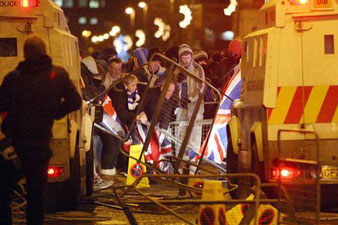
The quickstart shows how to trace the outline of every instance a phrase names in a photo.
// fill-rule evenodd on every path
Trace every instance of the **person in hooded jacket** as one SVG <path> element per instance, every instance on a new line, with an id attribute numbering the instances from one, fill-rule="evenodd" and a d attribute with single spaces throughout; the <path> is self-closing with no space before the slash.
<path id="1" fill-rule="evenodd" d="M 151 88 L 156 86 L 165 76 L 166 68 L 162 67 L 161 65 L 161 61 L 160 57 L 156 55 L 152 57 L 152 56 L 156 51 L 151 54 L 149 54 L 148 59 L 148 63 L 144 64 L 133 71 L 132 74 L 136 75 L 140 82 L 139 83 L 138 89 L 140 96 L 142 96 L 145 90 L 147 85 Z"/>
<path id="2" fill-rule="evenodd" d="M 200 94 L 205 89 L 205 84 L 191 77 L 186 75 L 179 71 L 175 71 L 175 72 L 180 80 L 179 88 L 180 86 L 180 102 L 181 106 L 177 112 L 177 121 L 190 121 L 193 111 L 196 106 L 198 98 Z M 205 76 L 203 68 L 199 64 L 194 61 L 193 56 L 193 52 L 190 46 L 186 44 L 182 44 L 179 48 L 178 55 L 179 53 L 179 64 L 187 70 L 194 75 L 198 77 L 203 81 L 205 81 Z M 201 125 L 195 124 L 190 136 L 189 143 L 197 152 L 200 148 L 202 135 L 202 130 Z M 195 120 L 202 120 L 203 118 L 204 109 L 203 105 L 199 105 L 199 110 L 196 116 Z M 182 134 L 180 138 L 182 141 L 185 134 L 186 127 L 181 127 L 178 132 Z M 190 166 L 190 173 L 195 173 L 195 168 Z M 186 152 L 183 159 L 189 159 L 188 152 Z"/>
<path id="3" fill-rule="evenodd" d="M 24 55 L 25 61 L 19 63 L 18 67 L 13 71 L 6 75 L 0 87 L 0 112 L 6 112 L 7 114 L 2 124 L 2 130 L 6 137 L 11 139 L 17 154 L 21 160 L 23 174 L 26 178 L 27 206 L 26 216 L 27 224 L 33 225 L 38 225 L 43 224 L 44 214 L 44 194 L 47 181 L 47 168 L 52 152 L 49 146 L 52 133 L 52 128 L 54 120 L 63 118 L 67 114 L 80 108 L 82 102 L 81 97 L 69 77 L 67 72 L 63 68 L 52 65 L 52 60 L 46 53 L 46 46 L 42 39 L 36 36 L 29 36 L 24 43 Z M 10 197 L 13 190 L 13 183 L 9 181 L 14 172 L 2 167 L 0 171 L 0 224 L 11 224 L 11 218 Z"/>
<path id="4" fill-rule="evenodd" d="M 228 56 L 221 61 L 219 65 L 221 70 L 220 87 L 223 88 L 229 81 L 234 74 L 234 71 L 238 69 L 237 67 L 240 65 L 240 62 L 242 54 L 242 40 L 238 37 L 237 37 L 229 43 L 228 48 Z"/>

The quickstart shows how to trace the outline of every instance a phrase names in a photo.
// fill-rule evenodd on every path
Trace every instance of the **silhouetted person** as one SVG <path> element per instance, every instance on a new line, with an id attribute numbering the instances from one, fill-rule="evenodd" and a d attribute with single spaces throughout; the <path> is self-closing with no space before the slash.
<path id="1" fill-rule="evenodd" d="M 69 78 L 67 73 L 63 68 L 52 65 L 52 60 L 46 53 L 46 46 L 42 39 L 36 36 L 29 36 L 24 43 L 24 55 L 25 61 L 19 63 L 18 67 L 6 76 L 0 88 L 0 112 L 6 112 L 7 114 L 2 124 L 2 130 L 6 137 L 11 139 L 14 147 L 18 155 L 22 162 L 22 170 L 27 182 L 26 186 L 27 198 L 27 213 L 26 211 L 27 224 L 36 225 L 43 224 L 44 212 L 44 193 L 47 182 L 47 168 L 52 152 L 49 146 L 52 133 L 52 126 L 55 119 L 61 119 L 67 114 L 80 108 L 82 100 L 74 85 Z M 12 224 L 10 203 L 14 182 L 10 182 L 14 172 L 0 164 L 0 224 Z"/>

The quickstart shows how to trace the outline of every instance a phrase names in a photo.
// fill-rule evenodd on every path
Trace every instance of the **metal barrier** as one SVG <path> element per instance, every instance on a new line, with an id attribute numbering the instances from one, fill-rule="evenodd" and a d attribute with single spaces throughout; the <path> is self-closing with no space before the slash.
<path id="1" fill-rule="evenodd" d="M 279 170 L 278 188 L 279 192 L 283 189 L 285 189 L 289 195 L 290 201 L 295 212 L 295 216 L 290 218 L 289 222 L 293 224 L 296 220 L 301 223 L 319 224 L 320 216 L 320 170 L 319 143 L 318 134 L 312 131 L 296 130 L 278 130 L 277 150 L 278 152 L 278 161 L 276 162 L 281 169 L 282 166 L 295 168 L 295 173 L 299 170 L 299 177 L 289 180 L 282 180 L 282 169 Z M 302 159 L 292 158 L 292 156 L 283 154 L 281 150 L 283 143 L 281 137 L 282 133 L 291 133 L 304 135 L 304 139 L 299 142 L 315 142 L 314 154 L 309 156 L 308 159 Z M 312 135 L 312 139 L 307 137 Z M 279 196 L 281 196 L 280 192 Z"/>
<path id="2" fill-rule="evenodd" d="M 150 122 L 147 127 L 146 136 L 142 143 L 143 144 L 142 153 L 138 161 L 140 163 L 142 155 L 148 154 L 154 150 L 149 148 L 153 137 L 157 136 L 159 140 L 163 136 L 171 141 L 172 154 L 185 161 L 191 160 L 188 156 L 190 150 L 196 152 L 200 151 L 202 144 L 202 140 L 204 141 L 207 135 L 207 130 L 211 128 L 213 124 L 214 120 L 202 121 L 204 108 L 203 99 L 207 89 L 213 92 L 216 99 L 214 104 L 219 105 L 221 96 L 218 90 L 205 80 L 191 73 L 175 62 L 160 54 L 156 53 L 159 57 L 169 65 L 166 71 L 166 77 L 162 81 L 160 94 L 155 102 L 150 103 L 156 105 L 152 114 L 152 118 L 148 118 Z M 148 100 L 153 92 L 150 82 L 145 90 L 139 106 L 137 114 L 143 111 L 147 111 L 149 104 Z M 177 171 L 181 171 L 183 165 L 188 164 L 176 159 L 174 166 Z M 175 91 L 169 99 L 166 95 L 171 83 L 175 83 Z M 193 97 L 188 97 L 192 87 L 185 88 L 189 85 L 193 84 L 196 90 Z M 131 132 L 137 127 L 135 120 L 130 128 Z M 154 73 L 149 79 L 153 80 Z M 203 161 L 203 156 L 199 158 Z M 157 173 L 162 172 L 157 169 Z M 198 162 L 195 158 L 194 162 Z M 195 168 L 191 169 L 195 172 Z"/>
<path id="3" fill-rule="evenodd" d="M 130 224 L 158 224 L 170 221 L 170 224 L 200 224 L 204 225 L 219 224 L 226 224 L 224 223 L 214 223 L 202 217 L 207 216 L 211 216 L 209 219 L 215 219 L 210 215 L 204 213 L 203 209 L 207 208 L 217 213 L 218 207 L 225 207 L 224 217 L 229 225 L 240 224 L 262 224 L 270 220 L 270 224 L 277 224 L 276 221 L 281 221 L 286 217 L 293 218 L 295 214 L 287 198 L 275 199 L 265 199 L 261 190 L 261 187 L 272 184 L 261 184 L 258 176 L 250 173 L 237 173 L 239 174 L 209 175 L 153 175 L 145 174 L 137 178 L 132 185 L 114 187 L 113 192 L 114 194 L 112 199 L 107 199 L 98 203 L 107 207 L 114 208 L 120 207 L 124 212 Z M 229 193 L 237 189 L 237 185 L 231 183 L 230 178 L 247 177 L 253 181 L 252 190 L 252 195 L 244 199 L 231 199 Z M 205 197 L 210 190 L 203 190 L 203 184 L 208 181 L 212 181 L 221 182 L 223 190 L 220 196 L 210 199 Z M 153 182 L 150 188 L 137 188 L 142 179 L 149 179 Z M 289 210 L 282 213 L 276 208 L 278 204 L 289 205 Z M 180 197 L 179 192 L 180 188 L 186 190 L 186 195 Z M 180 182 L 185 179 L 192 180 L 187 184 Z M 152 223 L 148 221 L 149 215 L 153 215 L 151 218 Z M 264 212 L 274 212 L 271 214 L 265 215 Z M 286 191 L 282 188 L 286 197 L 287 197 Z M 162 221 L 164 217 L 167 221 Z M 213 216 L 216 216 L 214 212 Z"/>

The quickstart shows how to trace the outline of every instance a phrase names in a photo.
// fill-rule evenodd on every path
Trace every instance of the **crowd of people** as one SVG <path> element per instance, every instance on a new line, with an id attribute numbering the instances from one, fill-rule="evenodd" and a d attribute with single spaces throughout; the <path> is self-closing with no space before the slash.
<path id="1" fill-rule="evenodd" d="M 204 81 L 208 82 L 221 91 L 231 77 L 233 68 L 239 63 L 242 52 L 241 39 L 235 39 L 229 43 L 228 48 L 220 52 L 214 51 L 208 54 L 205 50 L 191 48 L 187 43 L 179 46 L 173 46 L 162 52 L 157 48 L 138 48 L 132 51 L 130 58 L 127 62 L 122 62 L 114 48 L 106 48 L 101 52 L 97 51 L 88 56 L 83 56 L 81 65 L 82 87 L 82 95 L 85 100 L 90 101 L 95 98 L 95 105 L 101 105 L 108 96 L 111 104 L 116 113 L 118 121 L 131 137 L 133 144 L 138 144 L 142 142 L 136 129 L 129 130 L 134 121 L 144 124 L 151 121 L 155 111 L 157 102 L 163 89 L 167 74 L 168 62 L 161 59 L 159 53 L 176 62 L 199 79 L 199 81 L 183 74 L 178 68 L 174 72 L 174 79 L 170 81 L 158 122 L 160 128 L 167 129 L 172 120 L 181 121 L 189 121 L 200 95 L 204 91 L 204 102 L 210 102 L 214 101 L 211 88 L 205 86 Z M 95 160 L 95 190 L 109 187 L 116 180 L 115 175 L 119 172 L 126 172 L 127 159 L 119 153 L 123 145 L 118 135 L 112 135 L 95 126 L 93 141 Z M 210 104 L 202 104 L 197 112 L 196 120 L 209 119 L 215 117 L 216 105 Z M 201 142 L 201 127 L 195 125 L 191 132 L 191 142 L 198 150 Z M 140 103 L 145 94 L 146 87 L 150 87 L 147 91 L 147 97 L 142 105 Z M 117 80 L 121 81 L 115 86 Z"/>

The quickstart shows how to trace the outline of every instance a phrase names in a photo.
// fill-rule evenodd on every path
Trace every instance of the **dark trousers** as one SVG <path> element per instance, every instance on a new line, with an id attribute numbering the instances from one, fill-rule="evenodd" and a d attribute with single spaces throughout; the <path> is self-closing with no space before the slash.
<path id="1" fill-rule="evenodd" d="M 121 141 L 117 138 L 113 136 L 102 131 L 98 132 L 102 142 L 101 160 L 102 164 L 101 165 L 101 169 L 112 169 L 116 167 L 117 162 L 121 147 Z"/>
<path id="2" fill-rule="evenodd" d="M 26 148 L 18 150 L 20 158 L 22 162 L 22 173 L 26 178 L 26 183 L 25 188 L 27 195 L 26 197 L 27 201 L 27 206 L 26 217 L 28 225 L 42 225 L 44 217 L 44 198 L 47 181 L 47 169 L 51 153 L 50 149 L 45 147 Z M 13 165 L 9 164 L 1 166 L 0 179 L 0 224 L 12 224 L 11 219 L 11 213 L 10 202 L 12 198 L 14 189 L 16 185 L 16 179 L 12 178 L 16 176 Z"/>

